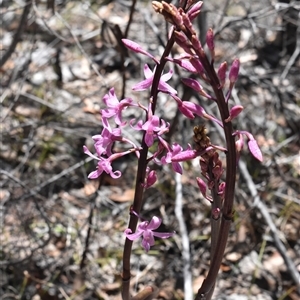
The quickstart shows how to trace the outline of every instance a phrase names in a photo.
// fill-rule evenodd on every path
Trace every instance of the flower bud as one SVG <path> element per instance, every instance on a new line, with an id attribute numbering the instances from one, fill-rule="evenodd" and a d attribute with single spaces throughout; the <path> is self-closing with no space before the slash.
<path id="1" fill-rule="evenodd" d="M 253 156 L 258 160 L 262 162 L 263 161 L 263 157 L 260 149 L 255 139 L 251 140 L 249 140 L 248 145 L 250 151 Z"/>
<path id="2" fill-rule="evenodd" d="M 173 62 L 177 64 L 183 68 L 184 69 L 192 73 L 197 73 L 197 71 L 196 69 L 190 61 L 190 57 L 185 54 L 178 58 L 176 58 L 166 57 L 166 60 Z"/>
<path id="3" fill-rule="evenodd" d="M 206 35 L 206 43 L 209 50 L 210 51 L 212 60 L 214 60 L 215 56 L 215 54 L 214 47 L 215 49 L 214 40 L 214 36 L 212 28 L 209 28 Z"/>
<path id="4" fill-rule="evenodd" d="M 158 62 L 153 55 L 152 55 L 143 49 L 140 45 L 135 42 L 128 39 L 122 39 L 123 44 L 129 49 L 137 53 L 140 53 L 145 55 L 149 57 L 155 61 L 157 64 Z"/>
<path id="5" fill-rule="evenodd" d="M 191 42 L 194 48 L 202 53 L 203 52 L 203 48 L 197 36 L 195 35 L 197 34 L 193 34 L 191 38 Z"/>
<path id="6" fill-rule="evenodd" d="M 146 189 L 152 186 L 157 180 L 157 175 L 155 170 L 151 170 L 148 175 L 147 177 L 145 186 L 144 186 Z"/>
<path id="7" fill-rule="evenodd" d="M 192 35 L 196 35 L 196 33 L 194 29 L 190 19 L 188 15 L 183 11 L 181 11 L 181 14 L 184 26 L 185 26 Z"/>
<path id="8" fill-rule="evenodd" d="M 200 178 L 198 177 L 196 178 L 197 184 L 198 186 L 202 195 L 206 198 L 206 193 L 207 187 L 206 183 Z"/>
<path id="9" fill-rule="evenodd" d="M 187 14 L 189 17 L 190 21 L 193 21 L 199 14 L 201 10 L 203 3 L 202 1 L 199 1 L 188 10 Z"/>
<path id="10" fill-rule="evenodd" d="M 226 120 L 225 118 L 225 122 L 229 122 L 236 117 L 243 111 L 244 107 L 240 105 L 236 105 L 231 108 L 229 117 Z"/>
<path id="11" fill-rule="evenodd" d="M 158 1 L 152 1 L 152 6 L 155 11 L 159 13 L 162 13 L 163 7 L 162 3 Z"/>
<path id="12" fill-rule="evenodd" d="M 222 63 L 221 64 L 219 67 L 218 72 L 218 76 L 220 83 L 220 88 L 223 88 L 225 84 L 226 79 L 227 63 L 226 61 Z"/>
<path id="13" fill-rule="evenodd" d="M 178 45 L 187 53 L 193 55 L 194 55 L 193 51 L 191 50 L 191 46 L 190 42 L 186 36 L 182 31 L 176 31 L 175 29 L 174 34 L 175 40 Z"/>
<path id="14" fill-rule="evenodd" d="M 204 91 L 203 87 L 200 84 L 197 80 L 190 78 L 183 78 L 182 81 L 184 84 L 190 87 L 196 91 L 203 96 L 209 99 L 212 99 L 212 97 Z"/>
<path id="15" fill-rule="evenodd" d="M 204 74 L 204 70 L 203 66 L 199 60 L 200 59 L 194 58 L 196 57 L 191 57 L 190 60 L 191 64 L 194 66 L 197 71 L 199 75 L 203 76 Z"/>
<path id="16" fill-rule="evenodd" d="M 232 64 L 229 72 L 230 87 L 232 88 L 235 83 L 237 80 L 239 72 L 240 63 L 239 59 L 235 59 Z"/>

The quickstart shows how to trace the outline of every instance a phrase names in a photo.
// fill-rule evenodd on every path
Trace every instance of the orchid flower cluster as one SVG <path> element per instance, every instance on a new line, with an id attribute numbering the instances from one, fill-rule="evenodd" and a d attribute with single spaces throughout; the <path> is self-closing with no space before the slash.
<path id="1" fill-rule="evenodd" d="M 144 55 L 154 62 L 155 66 L 152 71 L 146 63 L 144 69 L 145 79 L 131 87 L 135 91 L 144 91 L 150 89 L 149 103 L 146 107 L 130 98 L 118 99 L 113 88 L 102 98 L 105 106 L 101 111 L 103 129 L 101 134 L 93 136 L 95 154 L 92 154 L 85 145 L 83 152 L 97 160 L 97 168 L 87 176 L 92 179 L 98 178 L 104 171 L 113 178 L 118 178 L 123 174 L 118 170 L 113 170 L 112 164 L 114 160 L 134 152 L 139 162 L 136 196 L 130 212 L 131 218 L 129 228 L 124 231 L 128 240 L 132 241 L 142 237 L 142 246 L 147 252 L 154 243 L 154 237 L 167 238 L 173 236 L 174 232 L 168 233 L 159 233 L 154 231 L 160 226 L 162 220 L 155 215 L 150 222 L 142 220 L 136 231 L 137 219 L 141 219 L 140 214 L 143 190 L 153 185 L 158 179 L 156 171 L 151 168 L 151 163 L 161 165 L 170 164 L 175 172 L 182 174 L 183 170 L 180 163 L 200 157 L 200 172 L 203 178 L 196 178 L 200 191 L 205 198 L 212 203 L 212 218 L 218 220 L 222 214 L 227 222 L 231 217 L 235 179 L 235 172 L 238 156 L 244 146 L 244 137 L 248 138 L 248 149 L 257 160 L 262 161 L 262 154 L 254 138 L 248 131 L 233 131 L 232 121 L 242 112 L 243 106 L 229 104 L 232 90 L 238 78 L 240 63 L 238 59 L 234 59 L 228 72 L 228 66 L 226 62 L 221 63 L 216 71 L 214 66 L 215 54 L 214 34 L 212 29 L 208 30 L 206 36 L 207 55 L 198 38 L 192 22 L 200 13 L 202 5 L 201 1 L 188 0 L 180 1 L 179 8 L 166 2 L 153 1 L 152 5 L 155 11 L 162 15 L 172 26 L 166 51 L 159 60 L 135 42 L 127 39 L 122 40 L 125 46 L 136 53 Z M 227 147 L 212 144 L 204 126 L 195 126 L 194 131 L 194 145 L 189 144 L 184 147 L 178 143 L 171 144 L 164 138 L 171 125 L 160 116 L 155 113 L 159 93 L 163 93 L 174 99 L 181 114 L 190 119 L 197 117 L 207 121 L 214 122 L 224 130 Z M 203 107 L 196 103 L 182 100 L 175 89 L 167 83 L 173 75 L 173 69 L 163 74 L 164 65 L 168 62 L 175 64 L 194 75 L 187 78 L 182 78 L 182 83 L 192 89 L 201 96 L 217 104 L 220 114 L 220 118 L 207 113 Z M 123 120 L 123 111 L 129 107 L 144 110 L 145 120 Z M 142 133 L 141 145 L 123 136 L 122 130 L 127 126 Z M 183 53 L 177 57 L 169 56 L 174 42 L 183 49 Z M 226 181 L 221 181 L 224 170 L 219 155 L 220 150 L 226 154 Z M 113 146 L 116 141 L 129 145 L 123 152 L 114 153 Z M 125 241 L 124 256 L 131 252 L 131 245 Z M 212 92 L 204 88 L 196 78 L 198 78 L 211 87 Z M 148 152 L 150 146 L 152 151 L 151 157 Z M 129 274 L 126 266 L 124 273 Z M 113 122 L 117 127 L 111 128 Z M 123 263 L 127 266 L 128 261 Z"/>

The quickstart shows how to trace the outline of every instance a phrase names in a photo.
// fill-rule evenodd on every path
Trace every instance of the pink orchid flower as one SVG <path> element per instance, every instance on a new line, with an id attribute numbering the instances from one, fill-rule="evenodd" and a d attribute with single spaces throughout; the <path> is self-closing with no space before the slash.
<path id="1" fill-rule="evenodd" d="M 148 117 L 147 121 L 143 124 L 143 121 L 140 120 L 135 126 L 132 125 L 135 120 L 135 119 L 130 120 L 130 125 L 136 130 L 143 130 L 146 132 L 145 135 L 145 142 L 148 147 L 152 146 L 154 142 L 154 138 L 163 134 L 169 131 L 169 123 L 165 122 L 165 121 L 152 113 L 152 107 L 151 109 L 152 104 L 150 102 L 148 109 L 147 108 Z"/>
<path id="2" fill-rule="evenodd" d="M 144 74 L 146 79 L 138 83 L 132 87 L 133 90 L 138 91 L 142 91 L 147 89 L 151 87 L 152 85 L 153 80 L 155 71 L 155 68 L 153 72 L 151 70 L 147 64 L 145 64 L 144 69 Z M 170 86 L 170 85 L 166 83 L 172 76 L 174 71 L 170 70 L 169 72 L 161 76 L 161 78 L 159 82 L 158 89 L 163 92 L 173 94 L 177 94 L 177 91 Z"/>
<path id="3" fill-rule="evenodd" d="M 182 152 L 183 148 L 179 145 L 180 144 L 174 143 L 172 147 L 172 149 L 168 149 L 168 151 L 166 155 L 161 158 L 161 162 L 163 165 L 167 164 L 172 163 L 172 167 L 174 171 L 180 174 L 182 174 L 182 168 L 179 162 L 177 161 L 173 162 L 172 159 L 175 156 Z"/>
<path id="4" fill-rule="evenodd" d="M 98 157 L 90 152 L 88 148 L 85 146 L 83 146 L 84 153 L 97 160 L 98 161 L 96 170 L 90 173 L 88 176 L 89 179 L 95 179 L 97 178 L 104 172 L 111 176 L 111 177 L 115 179 L 120 177 L 122 175 L 121 171 L 113 171 L 111 165 L 112 161 L 118 158 L 128 154 L 134 151 L 136 151 L 140 150 L 140 148 L 136 148 L 132 149 L 119 153 L 112 154 L 112 155 L 107 158 L 102 157 Z"/>
<path id="5" fill-rule="evenodd" d="M 114 88 L 110 88 L 108 95 L 107 93 L 103 98 L 103 102 L 106 104 L 107 108 L 101 110 L 102 116 L 103 117 L 105 118 L 109 118 L 114 117 L 117 125 L 122 126 L 126 124 L 126 122 L 122 122 L 122 118 L 121 113 L 122 115 L 122 110 L 128 107 L 129 106 L 136 106 L 138 105 L 132 102 L 134 101 L 130 98 L 126 98 L 120 101 L 117 98 L 114 91 Z"/>
<path id="6" fill-rule="evenodd" d="M 104 127 L 101 134 L 96 135 L 92 136 L 92 138 L 95 142 L 94 146 L 98 156 L 104 155 L 111 156 L 112 154 L 112 145 L 117 141 L 123 142 L 127 143 L 131 145 L 135 148 L 137 148 L 137 147 L 131 140 L 127 139 L 122 136 L 122 133 L 120 128 L 114 128 L 112 129 L 107 119 L 103 117 L 102 120 L 103 127 Z"/>
<path id="7" fill-rule="evenodd" d="M 168 238 L 174 235 L 176 233 L 174 232 L 155 232 L 154 230 L 158 228 L 161 225 L 162 221 L 161 219 L 155 216 L 151 219 L 151 221 L 150 222 L 146 221 L 141 222 L 138 227 L 136 232 L 132 233 L 131 229 L 127 228 L 124 232 L 126 236 L 129 240 L 133 241 L 137 239 L 142 236 L 143 237 L 142 242 L 142 246 L 145 250 L 147 252 L 149 251 L 151 246 L 155 245 L 155 241 L 154 236 L 157 237 L 164 239 Z"/>

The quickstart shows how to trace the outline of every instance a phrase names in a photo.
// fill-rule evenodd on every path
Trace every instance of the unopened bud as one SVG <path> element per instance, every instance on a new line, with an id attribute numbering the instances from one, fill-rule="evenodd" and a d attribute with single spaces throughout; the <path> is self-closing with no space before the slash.
<path id="1" fill-rule="evenodd" d="M 215 54 L 214 47 L 215 49 L 214 40 L 214 36 L 212 28 L 209 28 L 206 35 L 206 42 L 207 46 L 210 51 L 212 60 L 214 60 Z"/>
<path id="2" fill-rule="evenodd" d="M 157 180 L 157 175 L 155 170 L 151 170 L 148 175 L 146 181 L 145 187 L 146 189 L 152 186 Z"/>
<path id="3" fill-rule="evenodd" d="M 232 64 L 229 72 L 229 76 L 230 84 L 231 88 L 232 88 L 234 84 L 237 80 L 239 72 L 240 63 L 239 59 L 235 59 Z"/>
<path id="4" fill-rule="evenodd" d="M 196 57 L 191 57 L 190 60 L 191 64 L 194 66 L 198 73 L 198 74 L 203 76 L 204 72 L 204 70 L 203 66 L 199 60 L 200 59 L 194 58 Z"/>
<path id="5" fill-rule="evenodd" d="M 175 40 L 178 45 L 187 53 L 193 55 L 194 55 L 193 51 L 191 50 L 191 46 L 190 42 L 186 36 L 182 31 L 176 31 L 175 29 L 174 34 Z"/>
<path id="6" fill-rule="evenodd" d="M 226 61 L 222 63 L 221 64 L 219 67 L 218 72 L 218 76 L 220 83 L 220 88 L 223 88 L 225 84 L 226 79 L 227 63 Z"/>
<path id="7" fill-rule="evenodd" d="M 201 10 L 203 3 L 202 1 L 198 1 L 195 5 L 192 6 L 187 13 L 188 17 L 189 15 L 190 21 L 193 21 L 199 14 Z"/>
<path id="8" fill-rule="evenodd" d="M 197 36 L 196 35 L 192 35 L 191 42 L 194 48 L 197 50 L 202 52 L 203 50 L 202 46 Z"/>
<path id="9" fill-rule="evenodd" d="M 248 145 L 250 151 L 253 156 L 258 160 L 262 162 L 263 160 L 262 152 L 261 151 L 255 139 L 251 140 L 249 140 Z"/>
<path id="10" fill-rule="evenodd" d="M 198 177 L 196 178 L 197 184 L 198 186 L 202 195 L 206 198 L 206 193 L 207 187 L 206 183 L 200 178 Z"/>
<path id="11" fill-rule="evenodd" d="M 212 96 L 205 92 L 203 88 L 197 80 L 190 78 L 183 78 L 182 81 L 184 84 L 190 87 L 196 91 L 203 96 L 209 99 L 212 99 Z"/>
<path id="12" fill-rule="evenodd" d="M 236 117 L 243 111 L 244 107 L 240 105 L 235 105 L 237 106 L 234 106 L 231 108 L 229 117 L 226 120 L 225 118 L 225 122 L 229 122 Z"/>
<path id="13" fill-rule="evenodd" d="M 145 55 L 149 57 L 158 63 L 158 62 L 153 55 L 152 55 L 148 52 L 143 49 L 140 45 L 135 42 L 132 41 L 128 39 L 122 39 L 123 44 L 129 49 L 137 53 L 140 53 Z"/>
<path id="14" fill-rule="evenodd" d="M 183 23 L 188 31 L 193 35 L 196 35 L 196 33 L 194 29 L 190 19 L 188 15 L 183 11 L 181 11 L 181 15 L 182 17 Z"/>

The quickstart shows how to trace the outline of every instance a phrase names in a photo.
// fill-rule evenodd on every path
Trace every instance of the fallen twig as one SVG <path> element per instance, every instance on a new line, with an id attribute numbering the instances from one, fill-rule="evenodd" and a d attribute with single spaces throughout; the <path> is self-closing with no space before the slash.
<path id="1" fill-rule="evenodd" d="M 175 175 L 176 189 L 175 210 L 175 214 L 178 220 L 181 238 L 182 238 L 182 250 L 181 248 L 183 263 L 184 297 L 185 300 L 193 300 L 192 281 L 191 266 L 190 247 L 190 243 L 187 230 L 182 211 L 183 205 L 182 200 L 183 202 L 182 188 L 181 175 L 177 173 Z"/>
<path id="2" fill-rule="evenodd" d="M 284 260 L 288 270 L 293 280 L 298 288 L 299 293 L 300 291 L 300 275 L 290 257 L 288 256 L 286 247 L 282 242 L 279 237 L 278 231 L 274 223 L 270 214 L 269 214 L 267 206 L 262 202 L 258 194 L 257 190 L 245 163 L 241 158 L 239 162 L 239 167 L 241 174 L 246 182 L 250 192 L 254 200 L 252 207 L 258 209 L 261 213 L 263 217 L 270 229 L 270 231 L 276 247 Z"/>

